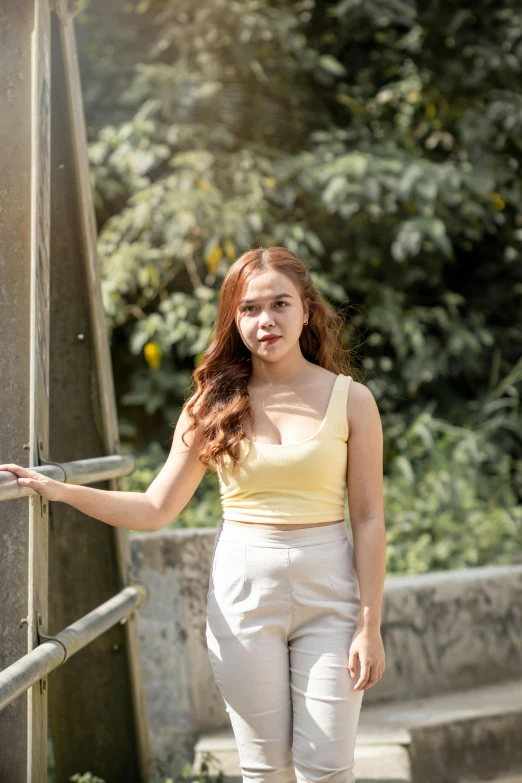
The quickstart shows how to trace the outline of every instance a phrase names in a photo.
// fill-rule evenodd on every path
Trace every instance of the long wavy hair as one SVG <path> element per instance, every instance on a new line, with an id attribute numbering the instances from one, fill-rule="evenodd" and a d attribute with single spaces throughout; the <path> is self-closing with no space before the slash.
<path id="1" fill-rule="evenodd" d="M 274 246 L 266 248 L 262 247 L 246 251 L 231 265 L 222 284 L 219 308 L 214 330 L 215 335 L 194 372 L 189 397 L 184 404 L 190 424 L 184 435 L 194 430 L 199 449 L 199 460 L 207 466 L 215 470 L 215 464 L 226 454 L 231 458 L 234 468 L 240 463 L 240 441 L 247 435 L 242 424 L 248 416 L 253 428 L 253 416 L 247 384 L 252 370 L 250 351 L 245 345 L 235 323 L 238 307 L 250 278 L 272 268 L 288 277 L 295 284 L 303 304 L 309 308 L 308 324 L 304 326 L 299 339 L 302 354 L 309 361 L 337 374 L 353 375 L 351 351 L 345 344 L 345 316 L 342 308 L 336 309 L 320 296 L 304 263 L 285 247 Z"/>

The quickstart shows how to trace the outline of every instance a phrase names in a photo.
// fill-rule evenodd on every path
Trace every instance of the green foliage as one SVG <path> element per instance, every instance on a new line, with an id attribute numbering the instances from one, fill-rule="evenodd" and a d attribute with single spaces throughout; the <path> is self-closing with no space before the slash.
<path id="1" fill-rule="evenodd" d="M 199 771 L 195 773 L 193 770 L 193 765 L 189 762 L 182 764 L 180 772 L 174 776 L 165 776 L 166 773 L 154 775 L 154 778 L 150 779 L 148 783 L 223 783 L 225 776 L 223 771 L 219 764 L 218 758 L 212 752 L 207 751 L 202 754 L 203 757 L 201 762 Z M 85 774 L 76 773 L 69 777 L 69 781 L 73 783 L 106 783 L 104 779 L 98 777 L 90 772 L 83 773 Z M 211 765 L 218 770 L 212 774 L 210 769 Z"/>
<path id="2" fill-rule="evenodd" d="M 232 262 L 243 250 L 260 245 L 285 245 L 307 263 L 319 288 L 334 303 L 353 302 L 356 312 L 345 327 L 354 344 L 362 333 L 361 363 L 382 415 L 385 443 L 385 488 L 390 574 L 511 561 L 521 546 L 522 433 L 520 358 L 522 351 L 522 179 L 520 174 L 522 14 L 508 3 L 481 0 L 471 8 L 406 0 L 340 0 L 336 3 L 218 0 L 204 6 L 148 0 L 125 3 L 125 11 L 90 0 L 77 22 L 102 266 L 104 303 L 112 341 L 115 376 L 126 379 L 118 401 L 128 409 L 120 427 L 140 465 L 126 486 L 147 487 L 167 455 L 149 440 L 160 440 L 176 420 L 194 368 L 211 335 L 223 278 Z M 191 503 L 172 525 L 215 525 L 221 515 L 216 477 L 208 473 Z"/>
<path id="3" fill-rule="evenodd" d="M 521 435 L 517 431 L 520 400 L 515 396 L 509 404 L 500 399 L 498 387 L 480 403 L 480 408 L 469 412 L 467 426 L 456 426 L 433 416 L 434 403 L 429 404 L 424 412 L 410 423 L 396 417 L 389 474 L 386 480 L 386 510 L 393 522 L 387 529 L 388 547 L 388 568 L 391 573 L 415 573 L 447 569 L 486 565 L 490 563 L 509 563 L 518 558 L 522 549 L 522 505 L 517 501 L 522 492 L 522 462 L 518 461 L 515 474 L 508 450 L 512 439 Z M 518 364 L 515 381 L 522 379 L 522 359 Z"/>
<path id="4" fill-rule="evenodd" d="M 216 527 L 222 513 L 217 475 L 212 471 L 207 471 L 204 476 L 194 495 L 181 513 L 167 525 L 166 529 L 175 528 Z M 136 470 L 130 475 L 121 479 L 121 488 L 125 491 L 144 492 L 150 485 L 162 467 L 167 457 L 167 451 L 162 449 L 156 441 L 152 441 L 146 449 L 136 454 L 135 448 L 128 444 L 122 443 L 121 454 L 130 453 L 136 455 Z M 140 535 L 140 531 L 130 531 L 131 536 Z"/>
<path id="5" fill-rule="evenodd" d="M 69 777 L 69 780 L 73 783 L 105 783 L 105 780 L 94 775 L 90 771 L 82 774 L 76 773 Z"/>

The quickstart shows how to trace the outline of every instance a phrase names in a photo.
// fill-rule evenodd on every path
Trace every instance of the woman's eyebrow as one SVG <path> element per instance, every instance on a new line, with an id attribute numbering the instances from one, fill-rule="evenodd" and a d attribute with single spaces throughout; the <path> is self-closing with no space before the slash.
<path id="1" fill-rule="evenodd" d="M 272 299 L 289 298 L 293 298 L 292 296 L 286 293 L 282 293 L 277 295 L 264 297 L 257 299 L 245 299 L 240 301 L 239 304 L 247 304 L 254 303 L 258 301 L 262 301 L 264 299 Z"/>

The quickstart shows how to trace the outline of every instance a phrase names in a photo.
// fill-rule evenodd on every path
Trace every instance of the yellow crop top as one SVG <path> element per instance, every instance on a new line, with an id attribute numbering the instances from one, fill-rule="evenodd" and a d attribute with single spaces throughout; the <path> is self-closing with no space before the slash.
<path id="1" fill-rule="evenodd" d="M 310 524 L 318 522 L 332 522 L 344 519 L 347 461 L 347 443 L 349 430 L 346 412 L 348 393 L 351 377 L 339 374 L 335 380 L 325 416 L 314 435 L 301 442 L 290 444 L 263 444 L 244 438 L 240 442 L 240 464 L 234 474 L 230 457 L 226 455 L 217 470 L 224 518 L 237 521 L 266 523 L 272 520 L 281 524 Z"/>

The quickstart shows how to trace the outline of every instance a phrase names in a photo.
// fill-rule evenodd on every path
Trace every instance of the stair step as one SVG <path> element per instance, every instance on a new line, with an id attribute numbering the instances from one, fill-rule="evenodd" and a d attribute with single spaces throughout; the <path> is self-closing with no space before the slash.
<path id="1" fill-rule="evenodd" d="M 518 679 L 441 695 L 405 701 L 366 705 L 363 700 L 356 741 L 354 771 L 358 783 L 442 783 L 522 783 L 522 680 Z M 221 766 L 226 777 L 238 777 L 242 781 L 236 744 L 231 728 L 201 735 L 195 747 L 194 771 L 198 771 L 203 752 L 210 751 L 217 759 L 217 764 L 209 764 L 210 774 L 216 774 Z"/>
<path id="2" fill-rule="evenodd" d="M 499 777 L 493 779 L 476 781 L 462 780 L 458 783 L 522 783 L 522 773 L 518 774 Z"/>

